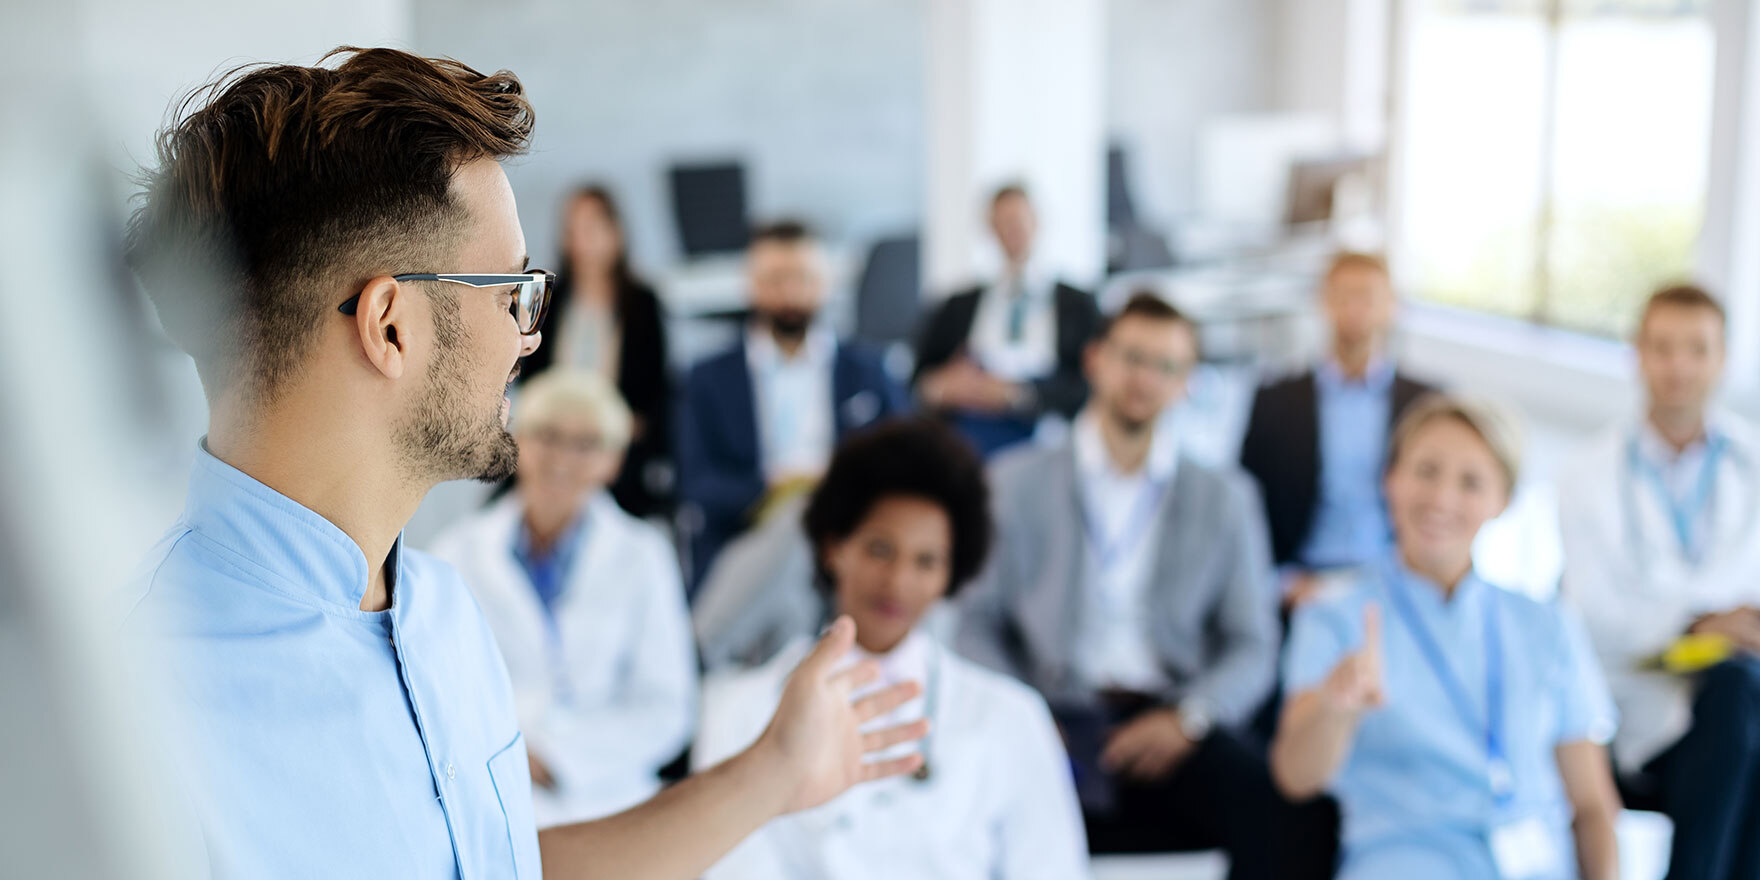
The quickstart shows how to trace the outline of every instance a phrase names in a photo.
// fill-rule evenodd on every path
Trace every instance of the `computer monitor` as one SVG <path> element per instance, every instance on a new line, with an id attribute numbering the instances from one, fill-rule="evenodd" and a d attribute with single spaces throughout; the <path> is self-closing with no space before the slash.
<path id="1" fill-rule="evenodd" d="M 1325 223 L 1335 218 L 1334 194 L 1340 182 L 1355 175 L 1369 176 L 1373 171 L 1376 157 L 1369 155 L 1345 155 L 1332 157 L 1294 160 L 1290 164 L 1285 217 L 1286 224 L 1293 228 Z"/>
<path id="2" fill-rule="evenodd" d="M 682 250 L 687 257 L 696 257 L 742 251 L 747 246 L 749 236 L 744 165 L 737 161 L 672 166 L 670 170 L 672 205 Z"/>
<path id="3" fill-rule="evenodd" d="M 1109 227 L 1122 227 L 1134 225 L 1137 220 L 1135 208 L 1129 187 L 1126 152 L 1122 146 L 1114 145 L 1107 150 L 1107 222 Z"/>

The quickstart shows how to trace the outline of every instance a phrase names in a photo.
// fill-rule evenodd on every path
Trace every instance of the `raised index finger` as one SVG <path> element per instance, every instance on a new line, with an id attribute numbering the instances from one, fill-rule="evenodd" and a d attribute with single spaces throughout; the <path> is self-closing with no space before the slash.
<path id="1" fill-rule="evenodd" d="M 1364 628 L 1364 641 L 1362 653 L 1374 662 L 1379 663 L 1382 651 L 1382 641 L 1381 612 L 1378 604 L 1372 602 L 1365 605 L 1363 622 Z"/>

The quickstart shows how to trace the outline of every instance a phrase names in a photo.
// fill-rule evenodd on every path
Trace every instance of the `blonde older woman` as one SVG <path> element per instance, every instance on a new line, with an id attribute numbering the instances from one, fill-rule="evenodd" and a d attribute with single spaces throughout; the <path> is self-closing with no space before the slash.
<path id="1" fill-rule="evenodd" d="M 680 575 L 671 545 L 657 529 L 623 512 L 605 491 L 619 471 L 631 433 L 631 412 L 610 384 L 595 373 L 552 369 L 523 386 L 511 424 L 520 449 L 514 491 L 437 539 L 433 552 L 459 569 L 494 631 L 513 684 L 520 724 L 527 741 L 539 827 L 603 817 L 644 801 L 659 788 L 658 770 L 680 754 L 693 735 L 697 693 L 696 664 Z"/>
<path id="2" fill-rule="evenodd" d="M 1578 631 L 1553 604 L 1542 604 L 1484 582 L 1473 570 L 1471 549 L 1481 526 L 1504 510 L 1516 480 L 1520 456 L 1512 425 L 1495 409 L 1463 399 L 1433 396 L 1415 404 L 1402 419 L 1391 443 L 1384 481 L 1397 546 L 1352 585 L 1302 607 L 1294 619 L 1285 658 L 1286 703 L 1272 754 L 1273 776 L 1288 796 L 1301 799 L 1329 790 L 1342 804 L 1344 880 L 1573 878 L 1609 880 L 1618 876 L 1614 826 L 1620 806 L 1604 749 L 1615 724 L 1607 688 Z"/>

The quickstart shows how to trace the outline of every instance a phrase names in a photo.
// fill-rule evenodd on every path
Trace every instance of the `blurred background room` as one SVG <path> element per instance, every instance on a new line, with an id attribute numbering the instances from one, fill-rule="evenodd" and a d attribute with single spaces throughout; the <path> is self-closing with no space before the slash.
<path id="1" fill-rule="evenodd" d="M 166 337 L 121 263 L 119 244 L 137 174 L 184 95 L 232 66 L 254 62 L 315 63 L 334 46 L 389 46 L 519 75 L 537 112 L 531 153 L 506 162 L 533 265 L 561 272 L 571 314 L 544 327 L 558 365 L 604 367 L 628 404 L 627 471 L 595 483 L 674 552 L 703 657 L 751 604 L 716 591 L 715 553 L 807 582 L 812 572 L 790 518 L 775 546 L 697 541 L 715 522 L 714 502 L 698 498 L 694 437 L 719 430 L 688 408 L 705 362 L 742 340 L 759 249 L 795 242 L 779 220 L 806 228 L 818 327 L 876 356 L 872 407 L 927 405 L 922 336 L 943 303 L 1016 265 L 994 234 L 1001 187 L 1018 186 L 1031 212 L 1031 265 L 1112 313 L 1138 292 L 1158 294 L 1197 324 L 1201 355 L 1185 400 L 1160 416 L 1193 459 L 1223 467 L 1238 461 L 1257 387 L 1323 358 L 1331 338 L 1319 293 L 1337 251 L 1383 254 L 1401 307 L 1388 349 L 1417 380 L 1506 403 L 1525 425 L 1526 460 L 1509 509 L 1479 534 L 1473 562 L 1486 579 L 1550 601 L 1565 569 L 1558 482 L 1575 449 L 1642 402 L 1631 338 L 1646 297 L 1666 283 L 1693 281 L 1712 291 L 1728 314 L 1723 404 L 1760 418 L 1760 4 L 1750 0 L 521 0 L 493 4 L 446 0 L 79 0 L 55 4 L 0 0 L 11 75 L 0 104 L 0 411 L 0 876 L 157 877 L 171 861 L 152 832 L 159 768 L 129 733 L 141 711 L 108 672 L 105 600 L 178 513 L 208 411 L 192 364 Z M 508 488 L 456 481 L 435 488 L 404 532 L 411 546 L 428 548 Z M 1668 851 L 1667 821 L 1634 812 L 1623 827 L 1625 877 L 1661 878 Z M 1097 860 L 1100 877 L 1223 877 L 1217 853 Z M 1045 397 L 1024 428 L 1033 443 L 1058 443 L 1074 414 Z M 799 504 L 772 468 L 759 483 L 765 506 Z M 616 316 L 610 342 L 579 328 L 601 311 Z"/>

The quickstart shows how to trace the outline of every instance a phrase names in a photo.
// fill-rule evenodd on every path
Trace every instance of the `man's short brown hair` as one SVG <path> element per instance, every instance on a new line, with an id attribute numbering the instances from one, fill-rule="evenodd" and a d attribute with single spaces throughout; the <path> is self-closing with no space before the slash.
<path id="1" fill-rule="evenodd" d="M 1349 269 L 1362 269 L 1377 272 L 1385 278 L 1391 277 L 1385 258 L 1377 254 L 1361 251 L 1346 251 L 1335 253 L 1322 276 L 1323 280 L 1330 282 L 1340 272 Z"/>
<path id="2" fill-rule="evenodd" d="M 1663 287 L 1651 295 L 1646 301 L 1639 318 L 1638 331 L 1642 332 L 1653 312 L 1662 307 L 1676 307 L 1707 310 L 1716 316 L 1720 325 L 1727 326 L 1727 314 L 1722 304 L 1705 289 L 1695 284 L 1682 283 Z"/>
<path id="3" fill-rule="evenodd" d="M 1125 303 L 1115 312 L 1104 317 L 1096 328 L 1092 341 L 1098 343 L 1107 341 L 1118 324 L 1127 319 L 1135 318 L 1181 326 L 1188 332 L 1195 346 L 1201 346 L 1200 333 L 1197 323 L 1188 315 L 1169 302 L 1154 290 L 1142 289 L 1132 293 Z"/>
<path id="4" fill-rule="evenodd" d="M 467 218 L 450 189 L 453 173 L 466 161 L 522 154 L 529 140 L 534 117 L 519 80 L 506 70 L 487 76 L 453 60 L 424 58 L 397 50 L 344 47 L 327 54 L 318 66 L 255 65 L 238 68 L 188 96 L 178 108 L 178 121 L 158 136 L 158 167 L 149 172 L 128 235 L 128 257 L 174 341 L 193 356 L 209 392 L 241 383 L 254 395 L 272 395 L 298 372 L 320 323 L 350 292 L 377 275 L 410 272 L 483 271 L 487 268 L 432 265 L 456 248 Z"/>
<path id="5" fill-rule="evenodd" d="M 1031 199 L 1024 183 L 1016 181 L 1006 183 L 998 187 L 993 191 L 990 201 L 992 211 L 1004 201 L 1011 198 L 1018 198 L 1030 203 Z"/>
<path id="6" fill-rule="evenodd" d="M 816 238 L 814 231 L 806 222 L 796 219 L 783 219 L 764 224 L 753 230 L 750 240 L 750 244 L 770 243 L 786 245 L 794 245 L 813 242 Z"/>

